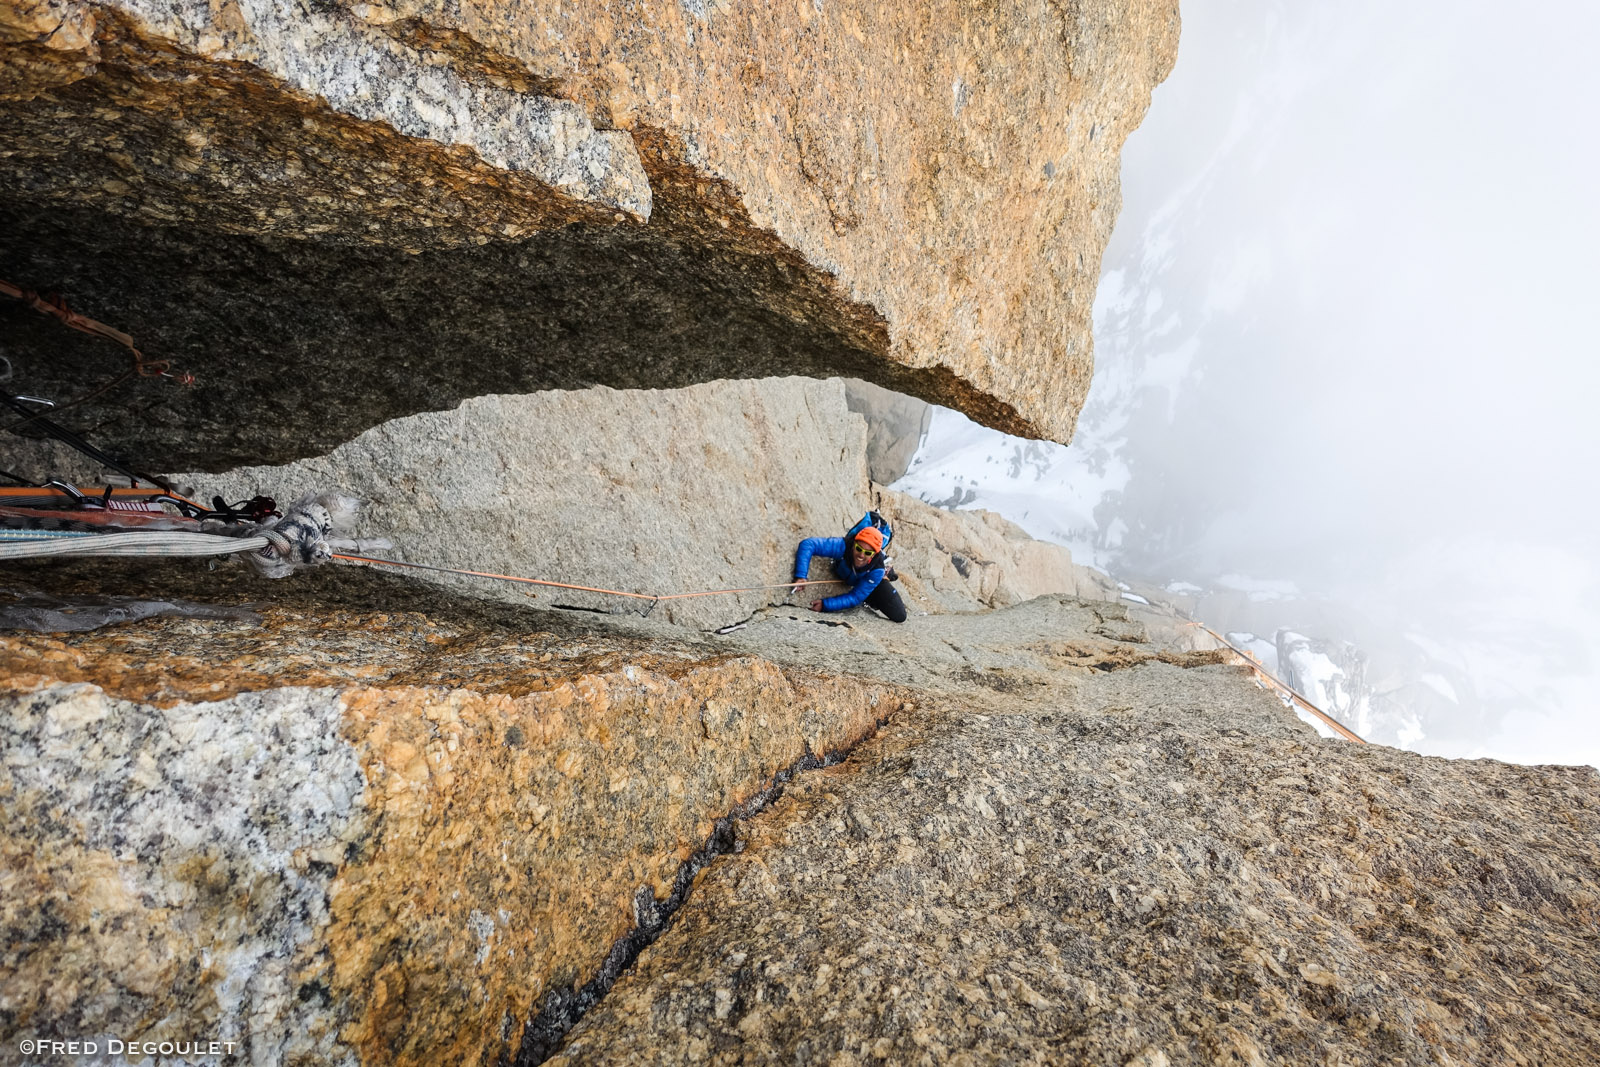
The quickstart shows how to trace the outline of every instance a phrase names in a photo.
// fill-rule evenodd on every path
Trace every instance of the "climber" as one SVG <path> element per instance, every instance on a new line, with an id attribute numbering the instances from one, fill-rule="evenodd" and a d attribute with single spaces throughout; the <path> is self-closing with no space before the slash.
<path id="1" fill-rule="evenodd" d="M 897 576 L 883 552 L 892 536 L 887 522 L 875 513 L 869 513 L 841 538 L 806 538 L 798 544 L 794 571 L 796 583 L 791 590 L 797 593 L 808 577 L 811 561 L 814 556 L 835 560 L 834 572 L 851 589 L 838 595 L 813 601 L 810 606 L 814 611 L 838 612 L 866 603 L 897 624 L 906 621 L 907 611 L 899 595 L 889 583 Z"/>

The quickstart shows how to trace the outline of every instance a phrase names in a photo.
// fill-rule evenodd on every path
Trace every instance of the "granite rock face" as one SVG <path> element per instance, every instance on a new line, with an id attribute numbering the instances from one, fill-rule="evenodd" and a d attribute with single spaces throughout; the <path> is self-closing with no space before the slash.
<path id="1" fill-rule="evenodd" d="M 450 407 L 468 396 L 590 386 L 675 387 L 726 377 L 851 375 L 948 405 L 1010 432 L 1068 440 L 1091 373 L 1089 316 L 1101 252 L 1119 207 L 1118 152 L 1176 55 L 1175 2 L 965 5 L 667 3 L 627 8 L 494 2 L 294 5 L 7 0 L 0 8 L 0 139 L 8 146 L 0 181 L 0 279 L 65 296 L 79 310 L 131 334 L 145 352 L 201 379 L 192 390 L 158 378 L 123 382 L 79 407 L 108 443 L 152 469 L 223 468 L 320 454 L 389 417 Z M 65 401 L 118 376 L 126 355 L 6 301 L 0 309 L 26 391 Z"/>
<path id="2" fill-rule="evenodd" d="M 866 472 L 870 427 L 849 408 L 845 383 L 792 378 L 714 383 L 673 391 L 589 390 L 475 398 L 448 412 L 420 414 L 373 428 L 328 455 L 276 468 L 242 468 L 220 475 L 176 474 L 177 481 L 235 500 L 265 493 L 284 503 L 309 492 L 338 491 L 365 499 L 356 535 L 389 537 L 400 560 L 651 594 L 772 586 L 738 594 L 650 603 L 585 592 L 428 575 L 454 587 L 532 605 L 649 613 L 653 618 L 702 629 L 723 627 L 786 604 L 797 541 L 806 536 L 839 536 L 872 506 L 887 514 L 896 532 L 892 551 L 904 575 L 901 588 L 913 612 L 969 611 L 1013 604 L 1048 592 L 1115 598 L 1115 591 L 1091 571 L 1074 565 L 1066 549 L 1033 541 L 1005 520 L 985 512 L 951 513 L 872 485 Z M 813 577 L 831 576 L 821 563 Z"/>
<path id="3" fill-rule="evenodd" d="M 850 745 L 899 703 L 891 687 L 782 669 L 764 660 L 672 645 L 439 623 L 419 614 L 312 612 L 274 607 L 263 629 L 171 622 L 82 638 L 1 637 L 0 760 L 5 769 L 0 855 L 5 891 L 0 907 L 0 1030 L 11 1048 L 18 1038 L 165 1040 L 198 1034 L 239 1044 L 243 1063 L 493 1063 L 515 1052 L 542 1002 L 590 981 L 615 943 L 647 919 L 722 817 L 797 762 Z"/>
<path id="4" fill-rule="evenodd" d="M 634 592 L 661 594 L 784 583 L 792 575 L 795 541 L 808 528 L 840 533 L 868 507 L 863 422 L 844 407 L 840 383 L 795 379 L 758 382 L 725 382 L 672 391 L 589 390 L 475 398 L 448 412 L 426 413 L 377 426 L 327 455 L 277 468 L 241 468 L 216 477 L 190 473 L 175 477 L 235 499 L 265 493 L 283 501 L 309 491 L 335 490 L 364 499 L 357 535 L 387 537 L 397 545 L 396 559 Z M 706 628 L 728 624 L 785 595 L 783 588 L 746 594 L 664 602 L 651 613 L 666 621 Z M 526 603 L 641 612 L 651 604 L 574 590 L 529 588 L 438 576 L 453 585 Z"/>
<path id="5" fill-rule="evenodd" d="M 929 615 L 899 626 L 873 616 L 769 610 L 727 636 L 696 636 L 658 621 L 510 608 L 355 568 L 327 571 L 314 583 L 164 564 L 79 562 L 6 572 L 64 595 L 106 588 L 257 604 L 266 626 L 165 618 L 87 634 L 0 638 L 3 873 L 0 1040 L 109 1033 L 159 1041 L 176 1024 L 246 1044 L 250 1062 L 341 1063 L 643 1062 L 1586 1064 L 1600 1052 L 1594 975 L 1600 972 L 1600 784 L 1591 770 L 1445 761 L 1317 738 L 1225 652 L 1157 641 L 1129 605 L 1046 596 L 992 612 Z M 560 1010 L 644 927 L 657 938 L 563 1040 Z M 766 811 L 717 823 L 807 755 L 846 745 L 878 728 L 843 764 L 796 775 Z M 694 853 L 713 837 L 724 854 L 695 874 Z M 688 897 L 664 927 L 660 904 L 685 887 Z"/>
<path id="6" fill-rule="evenodd" d="M 741 829 L 746 848 L 709 869 L 675 925 L 572 1033 L 553 1063 L 869 1064 L 1584 1064 L 1600 1058 L 1596 962 L 1600 955 L 1600 780 L 1592 768 L 1530 767 L 1428 758 L 1380 747 L 1319 740 L 1231 666 L 1210 666 L 1202 653 L 1160 661 L 1127 632 L 1092 667 L 1085 638 L 1116 618 L 1112 608 L 1046 613 L 1037 601 L 1008 613 L 1058 640 L 1034 643 L 1032 665 L 967 633 L 964 647 L 989 684 L 923 703 L 855 752 L 848 764 L 804 779 L 779 803 Z M 1007 660 L 1003 674 L 984 671 L 986 656 Z"/>
<path id="7" fill-rule="evenodd" d="M 1192 627 L 1112 600 L 1117 591 L 990 515 L 940 513 L 870 483 L 867 428 L 838 383 L 761 378 L 848 375 L 953 407 L 1008 432 L 1068 440 L 1090 376 L 1089 314 L 1100 255 L 1118 207 L 1117 152 L 1175 55 L 1174 0 L 1020 3 L 568 4 L 0 0 L 0 279 L 47 291 L 133 336 L 151 362 L 0 300 L 14 389 L 73 403 L 71 419 L 143 470 L 179 470 L 225 496 L 338 489 L 368 498 L 367 528 L 422 561 L 656 592 L 784 581 L 798 535 L 838 533 L 870 505 L 891 511 L 911 622 L 896 626 L 866 610 L 824 617 L 760 592 L 629 616 L 577 591 L 488 600 L 398 574 L 331 566 L 272 582 L 237 567 L 145 560 L 0 566 L 5 589 L 202 600 L 262 622 L 162 618 L 72 635 L 0 634 L 0 1048 L 27 1038 L 229 1039 L 260 1064 L 607 1063 L 1585 1064 L 1600 1061 L 1600 783 L 1592 770 L 1456 763 L 1321 740 Z"/>

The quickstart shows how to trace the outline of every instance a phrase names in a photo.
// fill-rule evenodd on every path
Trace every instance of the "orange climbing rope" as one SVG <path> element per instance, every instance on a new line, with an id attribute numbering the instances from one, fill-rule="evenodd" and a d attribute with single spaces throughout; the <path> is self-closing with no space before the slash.
<path id="1" fill-rule="evenodd" d="M 37 292 L 20 287 L 0 279 L 0 293 L 23 301 L 35 310 L 56 318 L 72 329 L 113 341 L 127 348 L 133 357 L 132 373 L 145 377 L 172 377 L 187 385 L 195 381 L 189 373 L 172 374 L 170 360 L 148 360 L 136 346 L 128 334 L 71 310 L 61 297 L 42 296 Z"/>
<path id="2" fill-rule="evenodd" d="M 44 418 L 48 414 L 59 413 L 97 398 L 135 377 L 167 377 L 185 386 L 194 386 L 196 379 L 189 371 L 173 372 L 170 359 L 149 360 L 136 346 L 128 334 L 71 310 L 60 296 L 47 297 L 0 279 L 0 293 L 23 301 L 35 310 L 54 317 L 72 329 L 116 342 L 130 352 L 131 363 L 128 369 L 85 394 L 1 427 L 0 431 L 11 432 Z"/>
<path id="3" fill-rule="evenodd" d="M 792 588 L 811 585 L 844 584 L 835 580 L 811 581 L 793 581 L 780 584 L 658 595 L 640 593 L 494 573 L 346 554 L 334 553 L 332 559 L 364 564 L 374 564 L 432 571 L 602 594 L 656 602 L 699 597 Z"/>
<path id="4" fill-rule="evenodd" d="M 1366 741 L 1343 724 L 1314 705 L 1292 688 L 1268 672 L 1253 655 L 1239 648 L 1206 625 L 1191 619 L 1185 619 L 1189 624 L 1201 629 L 1240 656 L 1257 676 L 1306 711 L 1314 715 L 1345 739 L 1357 743 L 1366 744 Z"/>

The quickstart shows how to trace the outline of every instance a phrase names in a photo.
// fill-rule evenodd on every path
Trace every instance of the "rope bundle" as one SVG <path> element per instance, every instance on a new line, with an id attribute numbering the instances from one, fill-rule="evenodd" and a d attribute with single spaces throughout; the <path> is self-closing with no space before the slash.
<path id="1" fill-rule="evenodd" d="M 266 536 L 241 537 L 180 531 L 132 531 L 128 532 L 61 537 L 40 533 L 37 539 L 0 541 L 0 559 L 16 559 L 52 556 L 203 556 L 255 551 L 274 546 L 273 540 Z"/>
<path id="2" fill-rule="evenodd" d="M 336 523 L 332 512 L 343 514 L 353 510 L 353 503 L 346 498 L 323 496 L 297 502 L 280 520 L 239 528 L 237 533 L 173 530 L 124 530 L 116 532 L 44 531 L 6 531 L 0 542 L 0 560 L 54 557 L 131 556 L 214 556 L 246 553 L 246 559 L 265 577 L 283 577 L 304 566 L 313 566 L 331 560 L 338 548 L 366 550 L 391 547 L 387 541 L 331 538 Z"/>

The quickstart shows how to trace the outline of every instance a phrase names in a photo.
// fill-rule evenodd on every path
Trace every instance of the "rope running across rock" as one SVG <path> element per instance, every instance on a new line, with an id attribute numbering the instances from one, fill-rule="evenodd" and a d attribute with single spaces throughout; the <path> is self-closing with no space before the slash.
<path id="1" fill-rule="evenodd" d="M 796 588 L 806 586 L 844 584 L 836 579 L 792 581 L 779 584 L 668 594 L 648 594 L 494 573 L 346 554 L 334 553 L 332 559 L 361 564 L 381 565 L 424 570 L 594 593 L 650 601 L 654 604 L 663 601 L 732 594 Z"/>
<path id="2" fill-rule="evenodd" d="M 1251 654 L 1241 649 L 1204 624 L 1192 619 L 1181 620 L 1202 630 L 1241 657 L 1254 674 L 1290 701 L 1315 716 L 1344 739 L 1358 744 L 1368 744 L 1365 740 L 1336 719 L 1313 704 L 1291 687 L 1274 676 Z"/>
<path id="3" fill-rule="evenodd" d="M 0 560 L 61 556 L 209 556 L 247 552 L 277 557 L 268 564 L 281 564 L 307 552 L 306 547 L 277 529 L 262 526 L 253 536 L 243 537 L 176 531 L 138 531 L 90 535 L 39 532 L 27 540 L 0 539 Z M 378 565 L 437 572 L 650 601 L 646 616 L 662 601 L 836 584 L 838 580 L 804 581 L 669 594 L 649 594 L 540 579 L 340 553 L 328 553 L 328 558 L 361 565 Z M 1290 701 L 1316 717 L 1345 740 L 1365 744 L 1365 740 L 1267 671 L 1261 664 L 1206 625 L 1191 619 L 1184 619 L 1239 655 L 1256 675 Z"/>

